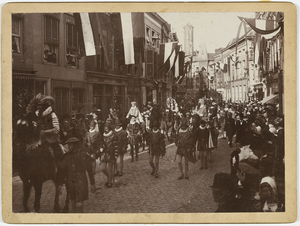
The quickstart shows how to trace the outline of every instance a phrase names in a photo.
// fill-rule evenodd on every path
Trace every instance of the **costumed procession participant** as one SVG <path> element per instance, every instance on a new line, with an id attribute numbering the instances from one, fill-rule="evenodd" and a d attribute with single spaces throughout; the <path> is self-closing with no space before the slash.
<path id="1" fill-rule="evenodd" d="M 214 120 L 211 114 L 209 113 L 207 125 L 207 127 L 209 134 L 208 144 L 207 155 L 207 162 L 208 160 L 211 164 L 212 162 L 212 152 L 215 148 L 216 143 L 213 141 L 217 140 L 215 138 L 215 130 L 217 130 L 217 128 L 215 126 Z"/>
<path id="2" fill-rule="evenodd" d="M 139 142 L 141 138 L 140 137 L 142 134 L 141 128 L 139 123 L 138 123 L 135 115 L 131 115 L 130 118 L 130 122 L 127 126 L 126 131 L 128 134 L 128 141 L 129 139 L 131 158 L 132 156 L 131 162 L 134 162 L 134 153 L 137 162 L 138 160 Z"/>
<path id="3" fill-rule="evenodd" d="M 111 123 L 107 122 L 104 125 L 103 143 L 103 147 L 99 150 L 103 152 L 100 158 L 101 164 L 101 171 L 106 175 L 108 180 L 105 185 L 108 187 L 106 188 L 111 188 L 113 183 L 114 169 L 113 169 L 115 165 L 116 161 L 118 146 L 117 148 L 118 142 L 118 138 L 111 128 Z"/>
<path id="4" fill-rule="evenodd" d="M 59 135 L 60 131 L 59 121 L 57 116 L 54 111 L 53 106 L 55 102 L 52 96 L 46 96 L 42 98 L 38 106 L 39 117 L 41 118 L 42 128 L 41 133 L 41 137 L 47 141 L 53 150 L 54 155 L 56 159 L 61 159 L 66 151 L 64 147 L 60 144 L 60 139 Z"/>
<path id="5" fill-rule="evenodd" d="M 139 123 L 143 122 L 143 119 L 139 109 L 138 109 L 136 105 L 137 104 L 134 100 L 132 103 L 131 101 L 131 107 L 126 117 L 126 118 L 130 119 L 130 116 L 134 115 L 136 118 L 137 123 Z"/>
<path id="6" fill-rule="evenodd" d="M 152 131 L 148 133 L 150 145 L 149 152 L 149 162 L 152 169 L 151 175 L 154 176 L 156 177 L 154 178 L 159 178 L 158 172 L 159 168 L 159 157 L 162 156 L 162 157 L 165 155 L 166 151 L 166 147 L 164 139 L 164 135 L 160 132 L 159 128 L 159 124 L 158 121 L 154 121 L 152 125 Z M 154 163 L 153 161 L 154 159 Z"/>
<path id="7" fill-rule="evenodd" d="M 99 157 L 100 153 L 100 148 L 102 141 L 102 137 L 96 122 L 94 119 L 90 121 L 89 129 L 87 133 L 86 134 L 86 143 L 88 150 L 88 152 L 93 159 L 94 159 L 93 166 L 93 171 L 95 175 L 96 171 L 96 159 Z"/>
<path id="8" fill-rule="evenodd" d="M 207 163 L 207 153 L 209 138 L 209 131 L 206 127 L 206 123 L 204 120 L 200 120 L 200 125 L 195 132 L 195 136 L 198 142 L 198 145 L 197 150 L 199 151 L 199 155 L 198 160 L 199 158 L 201 162 L 201 166 L 200 169 L 206 169 L 208 168 Z"/>
<path id="9" fill-rule="evenodd" d="M 122 122 L 117 117 L 115 121 L 116 127 L 114 132 L 118 138 L 118 150 L 120 165 L 120 167 L 118 167 L 118 163 L 116 163 L 116 171 L 115 175 L 120 176 L 124 175 L 123 174 L 123 161 L 124 155 L 126 152 L 128 142 L 126 130 L 125 132 L 122 127 Z"/>
<path id="10" fill-rule="evenodd" d="M 194 163 L 195 163 L 193 154 L 192 154 L 194 143 L 194 139 L 193 134 L 189 131 L 188 126 L 188 119 L 184 118 L 181 123 L 181 127 L 177 136 L 176 139 L 175 143 L 177 147 L 177 150 L 175 158 L 177 161 L 181 174 L 178 180 L 182 180 L 183 178 L 188 179 L 189 179 L 189 168 L 188 164 L 190 160 Z M 185 170 L 183 171 L 182 159 L 184 156 Z"/>
<path id="11" fill-rule="evenodd" d="M 143 149 L 142 149 L 144 152 L 145 148 L 145 142 L 148 146 L 147 138 L 146 140 L 147 136 L 146 135 L 149 130 L 150 132 L 150 119 L 149 121 L 150 114 L 150 110 L 147 109 L 147 106 L 144 106 L 144 112 L 141 113 L 144 121 L 145 122 L 141 123 L 142 129 L 142 145 Z"/>
<path id="12" fill-rule="evenodd" d="M 218 209 L 214 212 L 240 212 L 241 210 L 241 200 L 237 198 L 236 197 L 236 186 L 230 175 L 222 172 L 223 173 L 219 173 L 215 174 L 213 183 L 212 187 L 212 191 L 214 199 L 214 201 L 218 203 Z"/>
<path id="13" fill-rule="evenodd" d="M 162 115 L 161 114 L 161 110 L 159 105 L 158 105 L 156 100 L 154 98 L 153 103 L 152 105 L 151 102 L 148 102 L 149 109 L 151 113 L 150 114 L 149 120 L 150 120 L 149 128 L 152 129 L 153 127 L 153 122 L 156 121 L 159 123 L 161 120 Z"/>
<path id="14" fill-rule="evenodd" d="M 65 163 L 67 175 L 66 184 L 69 197 L 71 201 L 72 207 L 74 213 L 83 213 L 84 209 L 83 202 L 89 198 L 88 191 L 88 182 L 86 174 L 86 170 L 88 173 L 89 179 L 91 186 L 91 192 L 93 193 L 96 191 L 94 175 L 93 174 L 93 168 L 92 164 L 94 160 L 81 148 L 81 145 L 78 139 L 74 137 L 70 137 L 66 142 L 68 146 L 68 153 L 64 157 L 63 162 Z"/>
<path id="15" fill-rule="evenodd" d="M 232 147 L 232 139 L 235 133 L 235 122 L 233 118 L 232 117 L 232 112 L 228 112 L 228 116 L 225 121 L 225 125 L 224 129 L 226 133 L 226 135 L 228 139 L 229 148 L 230 147 Z"/>
<path id="16" fill-rule="evenodd" d="M 204 99 L 199 99 L 199 103 L 198 106 L 196 106 L 195 110 L 197 114 L 201 117 L 202 120 L 206 120 L 207 118 L 207 111 L 204 101 Z"/>

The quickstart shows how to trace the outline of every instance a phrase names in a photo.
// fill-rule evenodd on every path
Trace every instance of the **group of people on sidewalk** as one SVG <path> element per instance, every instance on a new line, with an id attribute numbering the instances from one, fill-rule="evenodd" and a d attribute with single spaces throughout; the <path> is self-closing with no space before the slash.
<path id="1" fill-rule="evenodd" d="M 166 109 L 173 114 L 174 120 L 171 129 L 177 148 L 175 160 L 178 164 L 180 173 L 178 180 L 189 179 L 189 162 L 195 163 L 199 158 L 200 162 L 200 170 L 208 169 L 208 162 L 212 163 L 212 151 L 218 148 L 218 138 L 228 138 L 229 147 L 233 149 L 233 138 L 235 134 L 235 146 L 229 158 L 231 173 L 217 173 L 212 186 L 215 201 L 221 204 L 217 211 L 221 212 L 260 211 L 284 211 L 284 132 L 283 118 L 278 117 L 277 112 L 272 106 L 262 105 L 258 103 L 238 104 L 233 105 L 229 103 L 217 104 L 212 100 L 208 105 L 204 99 L 200 99 L 199 104 L 192 109 L 184 109 L 178 106 Z M 126 118 L 120 119 L 116 110 L 111 108 L 107 120 L 101 121 L 100 110 L 96 109 L 91 113 L 86 115 L 78 115 L 75 120 L 65 116 L 59 121 L 53 109 L 54 99 L 49 97 L 40 97 L 36 109 L 42 120 L 42 137 L 50 143 L 56 159 L 65 163 L 71 190 L 71 197 L 78 211 L 83 211 L 83 201 L 88 198 L 88 181 L 85 172 L 88 172 L 92 193 L 95 189 L 96 160 L 100 159 L 100 169 L 107 177 L 106 188 L 112 188 L 114 181 L 114 176 L 123 176 L 124 156 L 130 146 L 131 162 L 138 161 L 139 147 L 148 144 L 149 162 L 152 176 L 159 179 L 159 160 L 166 152 L 165 134 L 162 130 L 162 108 L 156 103 L 148 103 L 142 113 L 133 101 Z M 28 107 L 34 107 L 33 103 Z"/>

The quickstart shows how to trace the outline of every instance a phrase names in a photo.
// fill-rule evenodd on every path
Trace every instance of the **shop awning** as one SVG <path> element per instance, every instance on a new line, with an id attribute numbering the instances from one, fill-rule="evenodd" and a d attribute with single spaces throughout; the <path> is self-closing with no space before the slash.
<path id="1" fill-rule="evenodd" d="M 265 98 L 260 102 L 263 104 L 275 104 L 278 97 L 278 95 L 271 95 Z"/>
<path id="2" fill-rule="evenodd" d="M 13 78 L 16 79 L 31 79 L 31 80 L 35 78 L 35 75 L 34 74 L 22 73 L 13 73 Z"/>

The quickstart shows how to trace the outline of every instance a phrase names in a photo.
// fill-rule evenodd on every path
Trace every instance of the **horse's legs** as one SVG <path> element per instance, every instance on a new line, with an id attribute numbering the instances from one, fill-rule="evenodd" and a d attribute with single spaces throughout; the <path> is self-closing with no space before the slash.
<path id="1" fill-rule="evenodd" d="M 24 210 L 25 212 L 29 212 L 29 209 L 27 204 L 29 197 L 32 185 L 31 184 L 29 181 L 23 181 L 23 193 L 24 195 L 23 200 L 23 204 Z"/>
<path id="2" fill-rule="evenodd" d="M 69 211 L 69 190 L 67 184 L 66 186 L 67 193 L 66 196 L 65 205 L 63 211 L 64 213 L 68 213 Z"/>
<path id="3" fill-rule="evenodd" d="M 165 130 L 168 141 L 170 141 L 169 134 L 168 136 L 168 131 L 169 129 L 167 125 L 166 128 L 166 132 Z"/>
<path id="4" fill-rule="evenodd" d="M 55 192 L 54 207 L 54 212 L 58 213 L 60 211 L 59 202 L 59 198 L 60 190 L 61 186 L 59 185 L 58 181 L 53 182 L 55 183 Z"/>
<path id="5" fill-rule="evenodd" d="M 34 206 L 35 212 L 37 212 L 38 213 L 40 209 L 40 201 L 41 197 L 42 189 L 43 182 L 39 181 L 37 182 L 35 182 L 33 186 L 34 186 L 35 192 L 35 197 Z"/>

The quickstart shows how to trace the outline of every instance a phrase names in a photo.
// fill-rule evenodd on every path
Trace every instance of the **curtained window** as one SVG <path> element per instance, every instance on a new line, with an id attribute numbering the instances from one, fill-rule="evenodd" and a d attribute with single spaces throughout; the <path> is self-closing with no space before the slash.
<path id="1" fill-rule="evenodd" d="M 12 19 L 12 53 L 20 53 L 21 51 L 20 43 L 21 35 L 21 19 L 13 16 Z"/>
<path id="2" fill-rule="evenodd" d="M 69 89 L 63 88 L 55 88 L 54 90 L 55 106 L 55 110 L 57 114 L 61 116 L 64 115 L 70 114 L 69 105 Z"/>
<path id="3" fill-rule="evenodd" d="M 59 36 L 59 20 L 53 17 L 46 15 L 48 16 L 44 16 L 44 62 L 47 62 L 56 64 L 57 62 L 58 56 Z"/>
<path id="4" fill-rule="evenodd" d="M 66 25 L 66 38 L 67 42 L 66 49 L 66 65 L 72 67 L 78 67 L 78 59 L 77 57 L 79 53 L 78 34 L 78 32 L 76 26 L 72 24 L 68 23 Z"/>

